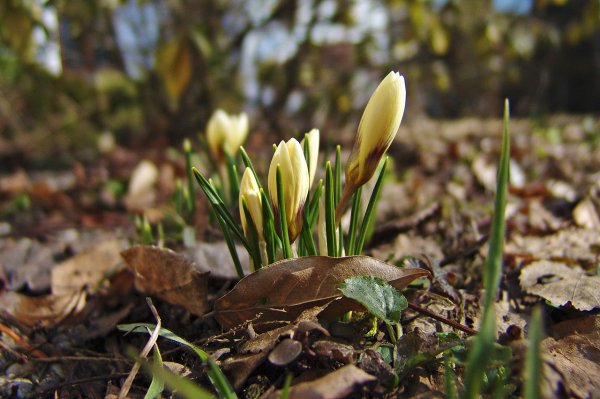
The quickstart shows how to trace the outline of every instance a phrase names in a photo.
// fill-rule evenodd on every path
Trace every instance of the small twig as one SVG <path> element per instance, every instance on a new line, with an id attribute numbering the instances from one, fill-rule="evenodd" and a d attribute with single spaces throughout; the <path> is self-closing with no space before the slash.
<path id="1" fill-rule="evenodd" d="M 81 356 L 55 356 L 43 358 L 33 359 L 33 361 L 40 362 L 49 362 L 74 361 L 89 361 L 104 362 L 127 363 L 131 363 L 134 361 L 127 358 L 107 357 Z"/>
<path id="2" fill-rule="evenodd" d="M 477 335 L 478 333 L 477 331 L 471 328 L 459 323 L 455 321 L 444 317 L 419 306 L 414 303 L 409 301 L 408 304 L 410 308 L 420 313 L 439 321 L 459 330 L 464 332 L 470 335 Z"/>
<path id="3" fill-rule="evenodd" d="M 124 377 L 127 373 L 112 373 L 114 374 L 84 378 L 76 380 L 64 382 L 47 388 L 41 391 L 42 394 L 50 392 L 54 392 L 64 387 L 80 385 L 98 381 L 106 381 Z"/>
<path id="4" fill-rule="evenodd" d="M 14 331 L 10 328 L 2 323 L 0 323 L 0 332 L 4 333 L 12 339 L 20 346 L 27 350 L 33 357 L 38 358 L 46 358 L 47 356 L 46 354 L 40 351 L 29 344 L 20 336 Z"/>
<path id="5" fill-rule="evenodd" d="M 150 298 L 146 298 L 148 306 L 149 306 L 157 322 L 156 326 L 145 346 L 140 354 L 140 358 L 144 359 L 149 355 L 150 351 L 155 344 L 158 338 L 161 327 L 161 320 L 159 315 Z M 118 396 L 118 399 L 125 399 L 141 366 L 140 362 L 136 362 L 124 383 Z"/>

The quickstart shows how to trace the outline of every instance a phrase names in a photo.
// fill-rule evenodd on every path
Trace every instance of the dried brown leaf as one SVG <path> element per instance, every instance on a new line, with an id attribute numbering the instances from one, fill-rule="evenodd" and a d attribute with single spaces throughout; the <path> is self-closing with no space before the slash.
<path id="1" fill-rule="evenodd" d="M 580 267 L 570 267 L 562 263 L 549 261 L 538 261 L 529 265 L 522 270 L 520 276 L 520 283 L 522 288 L 529 293 L 540 296 L 554 304 L 563 306 L 570 303 L 575 308 L 579 310 L 588 311 L 600 307 L 600 276 L 588 276 Z"/>
<path id="2" fill-rule="evenodd" d="M 208 273 L 199 272 L 193 262 L 185 257 L 170 250 L 151 246 L 135 246 L 120 253 L 128 265 L 135 273 L 135 285 L 138 290 L 158 297 L 172 304 L 181 306 L 195 315 L 202 315 L 208 310 L 207 299 L 207 279 Z"/>
<path id="3" fill-rule="evenodd" d="M 60 295 L 85 288 L 90 292 L 94 292 L 98 289 L 101 282 L 106 279 L 108 275 L 113 274 L 122 267 L 122 261 L 120 257 L 121 246 L 118 240 L 112 239 L 101 243 L 96 246 L 61 263 L 52 269 L 51 275 L 52 293 L 56 295 Z"/>
<path id="4" fill-rule="evenodd" d="M 556 340 L 552 338 L 546 338 L 541 344 L 542 350 L 548 354 L 545 358 L 553 370 L 557 370 L 560 374 L 546 372 L 546 379 L 551 376 L 550 386 L 558 387 L 563 385 L 569 397 L 578 398 L 585 398 L 596 397 L 600 390 L 600 352 L 600 334 L 597 330 L 592 333 L 583 335 L 577 334 L 570 335 L 562 339 Z"/>
<path id="5" fill-rule="evenodd" d="M 578 228 L 563 229 L 554 235 L 541 237 L 535 236 L 523 236 L 515 235 L 512 239 L 506 246 L 505 253 L 508 255 L 538 259 L 546 259 L 558 261 L 563 261 L 571 263 L 579 263 L 584 266 L 591 265 L 595 265 L 597 261 L 597 253 L 596 248 L 600 248 L 600 235 L 598 230 Z"/>
<path id="6" fill-rule="evenodd" d="M 59 295 L 48 295 L 37 297 L 32 297 L 14 292 L 7 292 L 0 296 L 0 308 L 12 316 L 20 322 L 30 327 L 35 326 L 52 327 L 60 323 L 71 315 L 75 315 L 79 313 L 84 309 L 86 302 L 86 293 L 84 289 L 79 291 L 73 291 Z"/>
<path id="7" fill-rule="evenodd" d="M 345 397 L 354 391 L 356 387 L 377 380 L 374 376 L 368 374 L 359 368 L 353 365 L 347 365 L 332 372 L 321 378 L 309 382 L 305 382 L 292 386 L 289 392 L 289 399 L 336 399 Z M 280 398 L 281 392 L 277 391 L 270 394 L 267 399 Z"/>
<path id="8" fill-rule="evenodd" d="M 362 256 L 335 258 L 320 256 L 314 256 L 285 260 L 259 270 L 244 278 L 228 293 L 215 302 L 214 312 L 216 318 L 223 328 L 230 328 L 247 320 L 255 318 L 262 313 L 261 322 L 274 316 L 278 320 L 292 320 L 302 311 L 308 308 L 322 305 L 342 296 L 337 287 L 347 278 L 356 276 L 367 275 L 382 278 L 400 290 L 419 277 L 429 276 L 429 272 L 423 269 L 401 269 L 370 257 Z M 355 302 L 345 299 L 333 301 L 326 312 L 331 316 L 349 310 L 364 310 Z"/>

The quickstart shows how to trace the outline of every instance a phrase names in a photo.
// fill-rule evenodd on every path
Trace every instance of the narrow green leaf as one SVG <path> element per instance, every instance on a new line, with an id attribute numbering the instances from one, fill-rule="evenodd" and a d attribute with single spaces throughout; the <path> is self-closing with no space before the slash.
<path id="1" fill-rule="evenodd" d="M 356 251 L 356 233 L 358 229 L 358 222 L 361 205 L 362 193 L 362 186 L 357 189 L 353 196 L 353 199 L 351 212 L 351 216 L 348 234 L 347 253 L 348 256 L 359 255 Z"/>
<path id="2" fill-rule="evenodd" d="M 142 368 L 153 376 L 153 380 L 156 379 L 169 386 L 170 389 L 177 391 L 178 395 L 188 399 L 214 399 L 214 396 L 199 386 L 188 380 L 168 370 L 161 366 L 156 365 L 149 362 L 144 359 L 135 359 L 141 364 Z"/>
<path id="3" fill-rule="evenodd" d="M 458 394 L 456 384 L 456 380 L 455 371 L 452 366 L 452 358 L 451 354 L 446 354 L 444 357 L 444 381 L 445 399 L 458 399 Z"/>
<path id="4" fill-rule="evenodd" d="M 284 191 L 280 167 L 279 168 L 279 164 L 276 169 L 276 179 L 277 191 L 278 207 L 280 225 L 281 233 L 283 244 L 283 255 L 284 259 L 288 259 L 292 257 L 292 251 L 290 242 L 288 229 L 286 215 Z"/>
<path id="5" fill-rule="evenodd" d="M 342 293 L 347 297 L 355 300 L 361 304 L 373 315 L 389 324 L 394 324 L 400 322 L 401 312 L 409 306 L 406 298 L 395 288 L 384 280 L 380 278 L 372 276 L 358 276 L 347 278 L 339 288 Z"/>
<path id="6" fill-rule="evenodd" d="M 252 162 L 243 146 L 240 147 L 240 152 L 244 165 L 247 167 L 251 170 L 258 185 L 259 189 L 263 188 L 261 184 L 258 176 Z"/>
<path id="7" fill-rule="evenodd" d="M 281 392 L 280 399 L 288 399 L 289 397 L 291 384 L 293 376 L 290 372 L 286 376 L 283 387 Z"/>
<path id="8" fill-rule="evenodd" d="M 528 336 L 529 338 L 529 345 L 526 353 L 524 375 L 524 388 L 523 399 L 537 399 L 541 397 L 542 363 L 540 348 L 540 343 L 543 337 L 543 330 L 541 313 L 541 309 L 537 306 L 533 311 L 529 324 Z"/>
<path id="9" fill-rule="evenodd" d="M 193 152 L 191 143 L 189 139 L 185 139 L 183 145 L 185 157 L 185 162 L 188 194 L 186 203 L 187 207 L 187 211 L 186 220 L 192 221 L 196 211 L 196 198 L 194 180 L 192 177 L 192 164 L 191 159 Z"/>
<path id="10" fill-rule="evenodd" d="M 181 337 L 175 334 L 171 331 L 162 327 L 159 331 L 159 336 L 161 337 L 186 346 L 193 350 L 203 362 L 208 364 L 208 375 L 211 382 L 219 394 L 220 398 L 234 399 L 238 398 L 229 382 L 214 360 L 211 359 L 207 353 L 197 346 Z M 130 324 L 121 324 L 116 326 L 118 330 L 130 333 L 147 333 L 157 327 L 153 324 L 147 323 L 132 323 Z"/>
<path id="11" fill-rule="evenodd" d="M 509 123 L 509 103 L 506 99 L 504 111 L 504 122 L 501 154 L 497 177 L 497 186 L 491 230 L 488 255 L 484 267 L 484 286 L 485 290 L 484 307 L 481 325 L 479 332 L 469 353 L 466 374 L 464 382 L 464 398 L 473 399 L 479 397 L 485 370 L 488 364 L 489 354 L 493 348 L 496 337 L 496 330 L 494 304 L 499 287 L 500 280 L 504 238 L 505 234 L 505 209 L 506 205 L 510 158 Z"/>
<path id="12" fill-rule="evenodd" d="M 307 211 L 308 211 L 308 219 L 310 226 L 310 230 L 313 231 L 316 222 L 318 218 L 319 206 L 319 201 L 324 192 L 323 184 L 323 180 L 321 178 L 317 184 L 315 191 L 309 203 Z"/>
<path id="13" fill-rule="evenodd" d="M 334 208 L 339 203 L 341 195 L 341 175 L 342 171 L 341 160 L 341 146 L 337 144 L 336 149 L 335 165 L 334 176 L 334 185 L 335 189 L 334 194 Z"/>
<path id="14" fill-rule="evenodd" d="M 269 201 L 266 194 L 262 188 L 260 188 L 260 193 L 262 201 L 263 221 L 263 230 L 266 243 L 267 251 L 268 264 L 275 262 L 276 258 L 276 243 L 275 238 L 276 234 L 275 229 L 274 215 Z"/>
<path id="15" fill-rule="evenodd" d="M 375 211 L 376 205 L 382 186 L 383 181 L 387 167 L 388 161 L 388 157 L 386 157 L 384 161 L 379 174 L 375 185 L 368 203 L 360 230 L 357 243 L 355 249 L 355 253 L 358 254 L 362 252 L 364 245 L 368 228 L 371 222 L 375 215 Z"/>
<path id="16" fill-rule="evenodd" d="M 159 398 L 164 389 L 164 381 L 153 374 L 153 377 L 150 385 L 143 399 L 154 399 Z M 157 345 L 155 344 L 153 349 L 154 359 L 154 366 L 158 368 L 163 368 L 162 358 L 159 350 Z"/>
<path id="17" fill-rule="evenodd" d="M 225 223 L 237 237 L 247 250 L 250 251 L 248 243 L 243 233 L 233 218 L 224 202 L 217 192 L 213 185 L 195 168 L 191 168 L 195 176 L 198 183 L 218 216 L 220 216 Z"/>
<path id="18" fill-rule="evenodd" d="M 234 241 L 229 229 L 225 222 L 219 214 L 214 214 L 217 220 L 223 233 L 225 241 L 231 256 L 237 274 L 240 279 L 244 277 L 244 274 Z M 245 248 L 250 252 L 249 245 Z"/>
<path id="19" fill-rule="evenodd" d="M 335 216 L 334 193 L 335 190 L 334 185 L 334 181 L 330 162 L 327 162 L 326 167 L 325 196 L 325 211 L 327 244 L 328 256 L 337 257 L 337 250 L 335 226 Z"/>
<path id="20" fill-rule="evenodd" d="M 235 159 L 226 151 L 224 151 L 226 159 L 227 171 L 227 177 L 229 181 L 230 197 L 232 205 L 236 203 L 239 196 L 239 178 L 237 169 L 237 165 Z"/>
<path id="21" fill-rule="evenodd" d="M 175 193 L 175 209 L 177 214 L 183 217 L 184 215 L 183 211 L 184 211 L 183 205 L 184 203 L 184 198 L 182 181 L 179 179 L 176 180 Z"/>

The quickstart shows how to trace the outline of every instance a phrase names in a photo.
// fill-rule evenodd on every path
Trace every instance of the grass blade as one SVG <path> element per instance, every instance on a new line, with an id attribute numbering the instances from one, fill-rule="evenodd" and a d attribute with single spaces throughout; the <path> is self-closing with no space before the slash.
<path id="1" fill-rule="evenodd" d="M 485 291 L 483 315 L 480 330 L 475 340 L 468 357 L 465 381 L 464 398 L 473 399 L 479 397 L 483 377 L 496 337 L 496 331 L 494 304 L 499 287 L 501 272 L 503 247 L 505 232 L 505 211 L 507 196 L 510 156 L 510 146 L 508 125 L 509 121 L 509 103 L 506 99 L 504 113 L 504 123 L 501 154 L 497 177 L 497 188 L 495 197 L 494 212 L 491 229 L 488 255 L 484 267 L 484 285 Z"/>
<path id="2" fill-rule="evenodd" d="M 528 347 L 525 359 L 524 380 L 525 383 L 523 397 L 525 399 L 537 399 L 541 397 L 541 384 L 542 362 L 540 350 L 540 343 L 543 337 L 543 332 L 541 312 L 540 308 L 536 307 L 533 312 L 529 324 L 529 329 L 528 333 L 529 337 L 529 347 Z"/>
<path id="3" fill-rule="evenodd" d="M 278 206 L 279 217 L 283 248 L 283 255 L 284 259 L 290 259 L 292 256 L 292 252 L 287 223 L 286 214 L 285 204 L 284 189 L 282 180 L 281 171 L 278 164 L 276 171 L 276 178 Z"/>
<path id="4" fill-rule="evenodd" d="M 193 151 L 191 143 L 189 139 L 185 139 L 183 145 L 185 157 L 185 162 L 187 182 L 188 195 L 186 199 L 187 212 L 186 216 L 189 220 L 193 220 L 196 210 L 196 200 L 195 187 L 192 176 L 192 164 L 191 159 Z"/>
<path id="5" fill-rule="evenodd" d="M 355 253 L 359 254 L 362 252 L 366 238 L 368 228 L 373 218 L 374 218 L 376 205 L 382 186 L 383 180 L 387 167 L 388 161 L 388 157 L 386 157 L 381 168 L 379 175 L 370 197 L 361 226 L 360 231 L 355 249 Z"/>
<path id="6" fill-rule="evenodd" d="M 456 384 L 455 370 L 453 370 L 452 366 L 452 362 L 451 360 L 452 356 L 447 353 L 444 357 L 444 381 L 445 399 L 458 399 L 458 394 Z"/>
<path id="7" fill-rule="evenodd" d="M 289 397 L 291 384 L 292 382 L 292 374 L 288 373 L 286 376 L 283 387 L 282 388 L 280 396 L 280 399 L 288 399 Z"/>
<path id="8" fill-rule="evenodd" d="M 143 366 L 141 367 L 153 376 L 153 381 L 156 379 L 169 386 L 169 389 L 176 390 L 178 395 L 188 399 L 214 399 L 213 395 L 194 383 L 168 370 L 163 367 L 149 362 L 141 358 L 136 360 Z"/>
<path id="9" fill-rule="evenodd" d="M 161 328 L 157 334 L 161 337 L 188 347 L 194 351 L 203 362 L 209 365 L 208 373 L 209 378 L 221 398 L 233 399 L 237 398 L 237 396 L 223 373 L 216 363 L 211 359 L 207 353 L 197 346 L 177 335 L 165 328 Z M 128 332 L 146 333 L 156 325 L 148 323 L 133 323 L 129 324 L 121 324 L 116 327 L 121 331 Z M 185 381 L 191 384 L 192 383 L 186 380 Z M 168 385 L 170 383 L 166 381 Z"/>
<path id="10" fill-rule="evenodd" d="M 232 216 L 229 212 L 225 204 L 215 189 L 210 183 L 196 168 L 192 168 L 192 171 L 195 176 L 198 183 L 215 211 L 215 213 L 221 217 L 225 223 L 237 237 L 247 250 L 250 251 L 248 242 Z"/>
<path id="11" fill-rule="evenodd" d="M 164 389 L 164 381 L 153 373 L 153 377 L 150 385 L 143 399 L 154 399 L 159 398 Z M 154 359 L 154 363 L 153 363 L 156 368 L 163 368 L 162 358 L 159 350 L 157 345 L 155 344 L 153 349 Z"/>
<path id="12" fill-rule="evenodd" d="M 262 200 L 263 222 L 264 238 L 265 236 L 268 264 L 275 262 L 276 258 L 276 242 L 275 238 L 276 234 L 275 229 L 274 215 L 269 201 L 266 194 L 261 187 L 260 192 Z"/>
<path id="13" fill-rule="evenodd" d="M 225 241 L 231 256 L 237 274 L 240 279 L 244 277 L 244 272 L 240 262 L 236 247 L 232 236 L 225 222 L 219 214 L 215 214 L 216 218 L 219 224 L 224 236 Z M 250 253 L 250 250 L 247 251 Z"/>
<path id="14" fill-rule="evenodd" d="M 351 216 L 348 234 L 347 253 L 348 256 L 351 256 L 359 254 L 355 251 L 356 247 L 356 232 L 358 228 L 358 220 L 360 211 L 362 195 L 362 187 L 359 187 L 355 193 L 354 193 L 351 212 Z"/>
<path id="15" fill-rule="evenodd" d="M 334 185 L 335 189 L 334 194 L 334 205 L 337 205 L 339 203 L 341 195 L 341 175 L 342 171 L 341 160 L 341 146 L 337 144 L 336 149 L 335 165 L 334 176 Z"/>
<path id="16" fill-rule="evenodd" d="M 251 160 L 248 155 L 243 146 L 240 146 L 240 152 L 242 160 L 245 166 L 249 168 L 251 170 L 258 185 L 259 189 L 263 188 L 261 184 L 258 176 Z"/>
<path id="17" fill-rule="evenodd" d="M 225 151 L 227 170 L 227 177 L 229 182 L 228 186 L 230 191 L 229 193 L 232 205 L 234 204 L 239 196 L 239 178 L 237 169 L 237 165 L 234 158 L 226 151 Z"/>
<path id="18" fill-rule="evenodd" d="M 336 234 L 335 223 L 335 216 L 334 193 L 335 190 L 334 185 L 334 181 L 330 162 L 327 162 L 326 167 L 325 196 L 326 233 L 328 256 L 337 256 Z"/>

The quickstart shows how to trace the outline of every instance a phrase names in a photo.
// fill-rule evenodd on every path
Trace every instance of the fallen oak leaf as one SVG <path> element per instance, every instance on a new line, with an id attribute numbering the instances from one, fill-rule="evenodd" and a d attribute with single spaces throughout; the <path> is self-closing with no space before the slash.
<path id="1" fill-rule="evenodd" d="M 366 275 L 380 278 L 388 282 L 400 291 L 417 278 L 431 276 L 426 269 L 401 269 L 397 267 L 367 256 L 358 256 L 334 258 L 323 256 L 311 256 L 284 260 L 250 274 L 244 278 L 228 293 L 216 300 L 213 315 L 225 330 L 261 314 L 260 321 L 264 321 L 276 314 L 277 320 L 292 320 L 305 309 L 331 302 L 325 311 L 326 317 L 334 317 L 350 310 L 365 310 L 362 306 L 349 298 L 341 298 L 342 293 L 337 289 L 347 278 Z"/>
<path id="2" fill-rule="evenodd" d="M 600 276 L 588 276 L 580 267 L 570 267 L 562 263 L 542 260 L 530 264 L 522 270 L 519 278 L 521 287 L 527 292 L 542 297 L 555 305 L 564 306 L 570 303 L 574 308 L 583 311 L 587 311 L 600 307 L 600 298 L 597 293 L 600 292 Z"/>
<path id="3" fill-rule="evenodd" d="M 206 313 L 208 309 L 207 300 L 207 272 L 200 272 L 196 267 L 193 261 L 173 251 L 153 246 L 146 246 L 138 245 L 121 252 L 121 256 L 125 259 L 126 263 L 135 272 L 135 285 L 137 289 L 150 295 L 156 296 L 171 304 L 181 306 L 191 313 L 200 316 Z"/>

